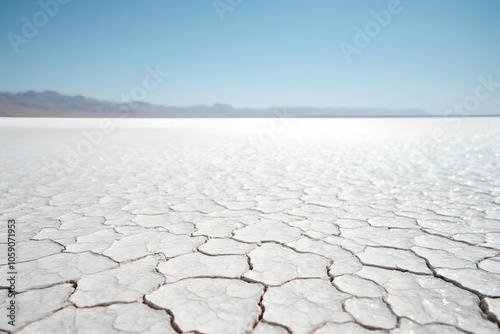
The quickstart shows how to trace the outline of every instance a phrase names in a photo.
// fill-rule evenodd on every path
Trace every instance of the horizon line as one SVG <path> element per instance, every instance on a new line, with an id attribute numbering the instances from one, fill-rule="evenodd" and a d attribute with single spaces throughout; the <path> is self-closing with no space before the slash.
<path id="1" fill-rule="evenodd" d="M 91 97 L 81 94 L 72 95 L 64 94 L 54 90 L 47 89 L 42 91 L 31 90 L 14 92 L 8 91 L 0 91 L 0 94 L 10 94 L 14 95 L 28 93 L 35 93 L 39 94 L 48 93 L 54 93 L 61 96 L 77 98 L 75 97 L 80 97 L 101 102 L 123 105 L 131 104 L 135 103 L 140 104 L 146 104 L 159 107 L 183 108 L 198 107 L 205 107 L 212 108 L 218 105 L 225 107 L 229 107 L 236 110 L 249 109 L 261 110 L 284 109 L 304 108 L 313 109 L 331 109 L 370 110 L 402 111 L 416 111 L 423 112 L 430 115 L 437 115 L 426 110 L 414 107 L 400 108 L 397 109 L 393 108 L 379 106 L 373 107 L 360 107 L 332 106 L 320 107 L 299 105 L 293 106 L 274 106 L 258 108 L 260 107 L 235 107 L 229 104 L 223 102 L 219 102 L 208 104 L 175 105 L 157 104 L 145 101 L 134 100 L 127 102 L 112 101 L 112 100 Z"/>

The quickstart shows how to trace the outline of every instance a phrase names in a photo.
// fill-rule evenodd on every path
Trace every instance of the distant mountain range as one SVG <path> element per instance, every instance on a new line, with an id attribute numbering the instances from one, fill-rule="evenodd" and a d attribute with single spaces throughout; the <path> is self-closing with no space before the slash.
<path id="1" fill-rule="evenodd" d="M 187 107 L 173 107 L 157 105 L 142 102 L 122 103 L 116 103 L 87 98 L 81 95 L 73 96 L 67 96 L 51 91 L 39 92 L 30 91 L 22 93 L 0 93 L 0 117 L 52 117 L 75 118 L 121 117 L 140 118 L 167 118 L 200 117 L 230 118 L 257 117 L 378 117 L 432 116 L 421 110 L 417 109 L 394 110 L 379 108 L 360 109 L 354 108 L 325 108 L 299 107 L 256 109 L 246 108 L 238 109 L 222 104 L 217 104 L 210 106 L 203 105 Z"/>

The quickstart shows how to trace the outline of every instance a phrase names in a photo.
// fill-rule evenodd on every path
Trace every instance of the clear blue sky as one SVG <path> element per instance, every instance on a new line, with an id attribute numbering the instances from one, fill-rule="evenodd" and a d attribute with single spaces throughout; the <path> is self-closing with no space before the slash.
<path id="1" fill-rule="evenodd" d="M 500 82 L 500 0 L 401 0 L 402 12 L 392 15 L 390 23 L 347 63 L 340 46 L 344 42 L 354 46 L 355 26 L 364 30 L 367 23 L 374 20 L 370 12 L 388 9 L 388 0 L 242 0 L 220 19 L 212 0 L 115 0 L 72 0 L 59 7 L 59 12 L 26 43 L 19 44 L 16 54 L 8 37 L 10 32 L 22 36 L 23 16 L 33 23 L 33 15 L 42 10 L 38 0 L 0 1 L 0 91 L 53 90 L 66 94 L 113 100 L 140 84 L 148 66 L 159 65 L 171 75 L 147 97 L 147 102 L 177 106 L 224 103 L 239 107 L 301 106 L 420 108 L 431 112 L 440 113 L 472 94 L 480 83 L 478 77 L 491 75 L 494 81 Z M 500 86 L 474 110 L 474 112 L 500 112 Z M 238 0 L 219 0 L 229 6 Z"/>

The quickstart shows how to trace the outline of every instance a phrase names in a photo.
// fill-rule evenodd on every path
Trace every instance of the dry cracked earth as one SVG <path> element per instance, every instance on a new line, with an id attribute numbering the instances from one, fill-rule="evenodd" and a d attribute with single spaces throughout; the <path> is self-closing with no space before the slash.
<path id="1" fill-rule="evenodd" d="M 0 132 L 1 150 L 0 210 L 1 234 L 0 309 L 6 310 L 6 223 L 9 218 L 17 221 L 17 327 L 9 326 L 2 310 L 0 330 L 21 333 L 248 333 L 260 334 L 399 333 L 499 333 L 500 309 L 500 130 L 487 131 L 475 125 L 473 131 L 444 134 L 431 142 L 427 134 L 397 134 L 379 126 L 381 121 L 393 128 L 444 127 L 442 120 L 420 123 L 372 120 L 376 135 L 342 135 L 334 131 L 277 133 L 256 150 L 247 140 L 259 127 L 240 133 L 210 124 L 207 129 L 183 127 L 148 129 L 116 129 L 68 168 L 62 168 L 69 151 L 86 138 L 80 129 L 4 126 Z M 500 129 L 500 120 L 492 119 L 493 123 Z"/>

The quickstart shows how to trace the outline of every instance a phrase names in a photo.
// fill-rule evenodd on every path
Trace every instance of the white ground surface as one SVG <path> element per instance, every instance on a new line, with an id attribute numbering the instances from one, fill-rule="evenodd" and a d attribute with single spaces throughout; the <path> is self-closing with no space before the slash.
<path id="1" fill-rule="evenodd" d="M 261 120 L 209 120 L 119 121 L 101 137 L 95 133 L 99 120 L 0 120 L 0 207 L 1 233 L 0 309 L 6 310 L 6 220 L 17 220 L 18 313 L 16 330 L 20 333 L 318 333 L 499 333 L 500 305 L 500 118 L 456 120 L 440 119 L 403 119 Z M 94 144 L 88 143 L 84 129 L 94 131 Z M 1 330 L 12 330 L 2 312 Z M 250 142 L 261 134 L 257 149 Z M 69 152 L 81 150 L 68 160 Z"/>

